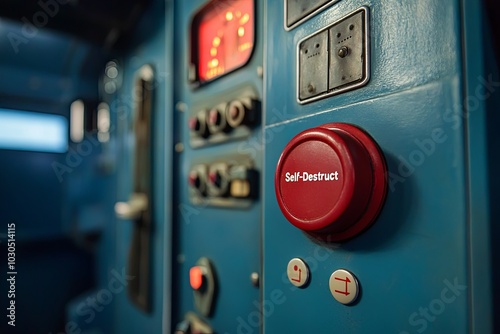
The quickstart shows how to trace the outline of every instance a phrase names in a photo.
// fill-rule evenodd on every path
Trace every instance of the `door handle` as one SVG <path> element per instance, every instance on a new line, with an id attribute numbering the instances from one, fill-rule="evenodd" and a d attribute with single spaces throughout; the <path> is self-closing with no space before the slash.
<path id="1" fill-rule="evenodd" d="M 151 236 L 152 230 L 151 226 L 153 217 L 152 208 L 152 184 L 152 131 L 154 75 L 152 67 L 149 65 L 145 65 L 139 69 L 134 85 L 134 95 L 135 100 L 133 133 L 135 138 L 134 155 L 133 191 L 127 202 L 117 202 L 114 207 L 116 216 L 120 219 L 133 221 L 133 232 L 128 257 L 127 274 L 135 278 L 127 286 L 128 296 L 137 307 L 147 312 L 150 310 L 151 290 L 150 278 L 151 266 Z"/>
<path id="2" fill-rule="evenodd" d="M 142 213 L 148 209 L 148 196 L 143 193 L 133 193 L 130 197 L 129 202 L 120 202 L 116 203 L 114 208 L 116 215 L 119 219 L 128 220 L 134 220 L 139 219 Z"/>

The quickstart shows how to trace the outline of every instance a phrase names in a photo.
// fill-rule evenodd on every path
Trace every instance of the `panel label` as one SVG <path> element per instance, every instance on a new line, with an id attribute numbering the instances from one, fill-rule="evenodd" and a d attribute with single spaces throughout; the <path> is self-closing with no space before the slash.
<path id="1" fill-rule="evenodd" d="M 325 181 L 329 182 L 334 181 L 339 181 L 339 171 L 330 172 L 322 173 L 324 172 L 312 173 L 307 172 L 295 172 L 291 173 L 286 171 L 285 178 L 285 183 L 300 182 L 319 182 Z"/>

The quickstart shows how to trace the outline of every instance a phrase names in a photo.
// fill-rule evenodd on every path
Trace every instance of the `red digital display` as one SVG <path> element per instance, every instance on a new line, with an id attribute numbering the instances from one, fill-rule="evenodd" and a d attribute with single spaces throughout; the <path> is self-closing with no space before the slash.
<path id="1" fill-rule="evenodd" d="M 198 54 L 197 61 L 197 73 L 200 82 L 204 82 L 209 81 L 244 65 L 249 59 L 253 50 L 254 40 L 254 4 L 253 0 L 236 0 L 232 1 L 222 0 L 218 0 L 210 3 L 210 5 L 198 15 L 195 29 L 198 40 L 197 45 Z"/>

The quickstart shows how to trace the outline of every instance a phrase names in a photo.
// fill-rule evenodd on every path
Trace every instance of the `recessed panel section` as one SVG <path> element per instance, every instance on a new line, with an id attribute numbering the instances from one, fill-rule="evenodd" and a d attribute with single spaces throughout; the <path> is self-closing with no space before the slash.
<path id="1" fill-rule="evenodd" d="M 365 38 L 364 33 L 365 29 L 364 24 L 364 11 L 360 11 L 329 29 L 332 52 L 330 54 L 329 89 L 335 89 L 352 83 L 361 81 L 366 76 L 365 69 L 366 56 L 365 53 Z"/>
<path id="2" fill-rule="evenodd" d="M 192 67 L 189 79 L 194 82 L 203 83 L 213 80 L 246 64 L 250 58 L 253 50 L 254 44 L 255 17 L 254 16 L 254 0 L 235 0 L 231 1 L 213 0 L 194 16 L 192 28 L 191 54 Z"/>
<path id="3" fill-rule="evenodd" d="M 313 36 L 302 42 L 299 46 L 299 95 L 301 100 L 316 96 L 327 91 L 328 87 L 328 31 L 323 31 Z"/>
<path id="4" fill-rule="evenodd" d="M 322 9 L 339 1 L 340 0 L 310 0 L 285 0 L 285 26 L 288 30 L 298 25 L 314 14 Z"/>
<path id="5" fill-rule="evenodd" d="M 367 7 L 363 7 L 347 15 L 336 22 L 305 38 L 298 43 L 297 50 L 298 67 L 297 92 L 298 102 L 302 104 L 310 102 L 326 97 L 339 94 L 368 84 L 370 74 L 369 33 L 369 13 Z"/>

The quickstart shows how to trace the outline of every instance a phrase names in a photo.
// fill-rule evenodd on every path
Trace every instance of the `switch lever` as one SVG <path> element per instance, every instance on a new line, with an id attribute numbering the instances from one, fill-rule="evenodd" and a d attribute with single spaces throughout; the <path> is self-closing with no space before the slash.
<path id="1" fill-rule="evenodd" d="M 133 193 L 130 197 L 129 202 L 120 202 L 116 203 L 114 208 L 116 216 L 120 219 L 127 220 L 134 220 L 139 218 L 141 214 L 147 210 L 148 206 L 148 197 L 143 193 Z"/>
<path id="2" fill-rule="evenodd" d="M 152 177 L 151 173 L 152 154 L 151 139 L 152 141 L 153 88 L 154 72 L 150 65 L 144 65 L 139 71 L 135 86 L 134 130 L 135 146 L 134 159 L 133 190 L 128 202 L 116 202 L 114 209 L 118 218 L 133 221 L 133 231 L 128 256 L 127 275 L 134 277 L 127 286 L 128 296 L 137 307 L 146 312 L 150 311 L 151 292 L 150 275 L 151 269 L 150 252 L 151 228 L 153 216 L 152 211 Z"/>

